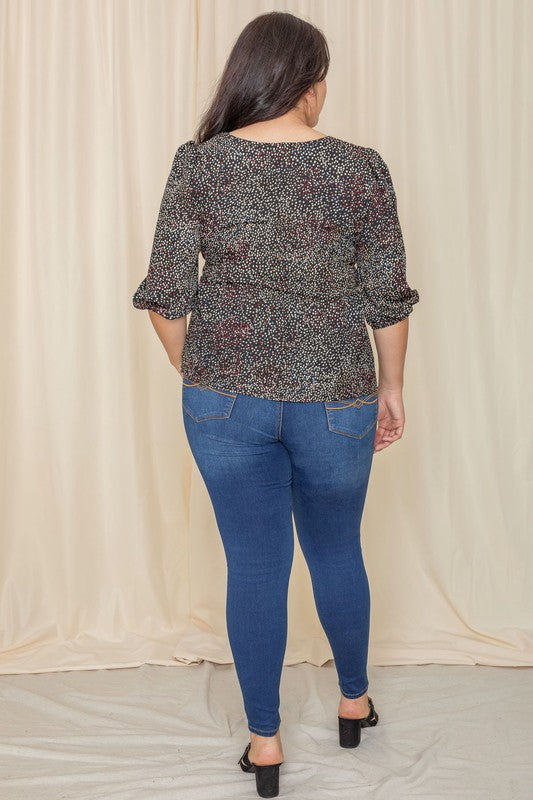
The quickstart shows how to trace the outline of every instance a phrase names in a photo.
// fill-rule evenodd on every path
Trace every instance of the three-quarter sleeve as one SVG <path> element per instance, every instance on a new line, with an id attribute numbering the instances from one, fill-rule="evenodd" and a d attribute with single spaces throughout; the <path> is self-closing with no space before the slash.
<path id="1" fill-rule="evenodd" d="M 168 176 L 159 210 L 147 274 L 133 296 L 133 306 L 138 309 L 150 309 L 170 320 L 187 315 L 195 306 L 198 287 L 198 258 L 200 250 L 200 231 L 194 189 L 194 175 L 197 164 L 197 146 L 193 140 L 189 140 L 178 147 Z"/>
<path id="2" fill-rule="evenodd" d="M 417 290 L 409 286 L 406 276 L 406 256 L 401 228 L 398 217 L 396 196 L 388 166 L 378 152 L 371 148 L 366 148 L 368 157 L 366 162 L 364 223 L 357 239 L 356 248 L 356 259 L 363 291 L 365 318 L 372 329 L 393 325 L 408 316 L 420 298 Z"/>

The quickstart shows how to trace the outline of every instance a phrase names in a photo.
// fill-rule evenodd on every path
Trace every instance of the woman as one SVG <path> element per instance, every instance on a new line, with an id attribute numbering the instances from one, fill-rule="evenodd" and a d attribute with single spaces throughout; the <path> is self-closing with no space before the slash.
<path id="1" fill-rule="evenodd" d="M 311 575 L 317 611 L 334 655 L 340 691 L 338 710 L 340 745 L 353 748 L 359 743 L 361 727 L 375 726 L 379 718 L 368 695 L 367 662 L 370 598 L 360 541 L 360 525 L 373 455 L 401 438 L 404 427 L 402 391 L 409 314 L 420 295 L 407 284 L 404 247 L 390 172 L 379 152 L 314 130 L 325 100 L 329 53 L 323 33 L 291 13 L 270 12 L 253 19 L 238 36 L 196 138 L 178 146 L 163 195 L 148 272 L 133 297 L 134 307 L 147 310 L 171 362 L 182 376 L 182 411 L 187 438 L 211 499 L 227 562 L 227 628 L 251 738 L 238 764 L 256 775 L 257 792 L 265 798 L 278 795 L 279 767 L 284 758 L 280 737 L 279 688 L 287 635 L 287 593 L 293 555 L 293 513 L 299 541 Z M 366 323 L 373 329 L 379 360 L 379 384 Z M 206 261 L 198 281 L 198 256 L 201 251 Z"/>

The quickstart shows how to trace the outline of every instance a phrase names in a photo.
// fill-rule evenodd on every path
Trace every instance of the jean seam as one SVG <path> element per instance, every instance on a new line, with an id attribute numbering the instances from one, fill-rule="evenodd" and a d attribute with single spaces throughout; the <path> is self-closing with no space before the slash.
<path id="1" fill-rule="evenodd" d="M 255 732 L 261 734 L 272 734 L 276 733 L 279 727 L 279 725 L 277 728 L 270 730 L 266 730 L 257 728 L 254 726 L 249 725 L 248 728 L 253 732 Z"/>
<path id="2" fill-rule="evenodd" d="M 223 392 L 218 392 L 218 393 L 227 397 L 225 407 L 221 412 L 213 414 L 203 415 L 198 418 L 188 406 L 182 395 L 182 406 L 184 410 L 195 422 L 200 423 L 206 420 L 213 420 L 217 419 L 226 420 L 230 418 L 237 398 L 237 394 L 233 395 L 227 395 Z"/>
<path id="3" fill-rule="evenodd" d="M 339 428 L 327 413 L 327 417 L 328 427 L 330 431 L 339 434 L 347 436 L 358 439 L 363 439 L 376 425 L 377 419 L 370 423 L 367 427 L 363 432 L 359 434 L 354 432 Z"/>
<path id="4" fill-rule="evenodd" d="M 357 698 L 362 696 L 368 691 L 369 685 L 368 683 L 366 687 L 364 690 L 356 693 L 346 693 L 341 689 L 343 688 L 339 687 L 343 696 L 349 699 L 357 699 Z"/>
<path id="5" fill-rule="evenodd" d="M 283 401 L 278 401 L 279 405 L 276 429 L 276 435 L 278 440 L 281 440 L 282 419 L 283 417 Z"/>
<path id="6" fill-rule="evenodd" d="M 197 417 L 192 413 L 184 403 L 182 403 L 184 409 L 189 416 L 196 422 L 201 422 L 206 420 L 223 419 L 228 419 L 231 415 L 232 406 L 223 414 L 212 415 Z"/>

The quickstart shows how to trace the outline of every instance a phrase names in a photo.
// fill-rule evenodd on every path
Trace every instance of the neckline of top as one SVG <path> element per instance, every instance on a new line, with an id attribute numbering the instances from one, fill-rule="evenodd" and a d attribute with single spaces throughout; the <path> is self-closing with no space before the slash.
<path id="1" fill-rule="evenodd" d="M 228 131 L 225 131 L 220 134 L 233 139 L 255 145 L 279 146 L 280 145 L 300 145 L 318 142 L 329 139 L 333 139 L 334 137 L 330 135 L 326 135 L 313 139 L 294 141 L 288 141 L 270 142 L 255 140 L 250 140 L 233 134 Z"/>

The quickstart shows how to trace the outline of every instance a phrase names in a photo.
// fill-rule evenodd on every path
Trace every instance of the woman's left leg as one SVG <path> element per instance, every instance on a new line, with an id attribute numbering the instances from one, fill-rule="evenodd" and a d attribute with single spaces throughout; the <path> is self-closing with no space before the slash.
<path id="1" fill-rule="evenodd" d="M 239 681 L 250 731 L 264 737 L 276 736 L 281 720 L 279 710 L 280 700 L 279 689 L 287 637 L 287 596 L 294 549 L 291 488 L 292 473 L 289 455 L 277 436 L 280 406 L 277 402 L 249 396 L 216 393 L 207 387 L 185 387 L 184 392 L 184 421 L 189 444 L 211 500 L 227 560 L 226 620 L 229 640 Z"/>

